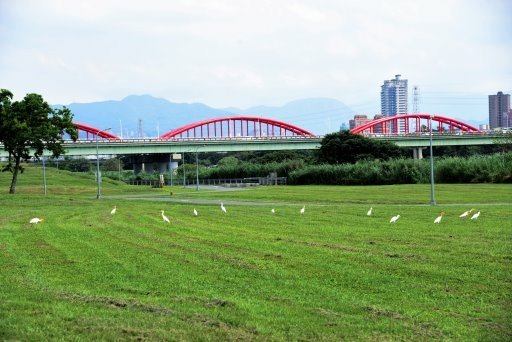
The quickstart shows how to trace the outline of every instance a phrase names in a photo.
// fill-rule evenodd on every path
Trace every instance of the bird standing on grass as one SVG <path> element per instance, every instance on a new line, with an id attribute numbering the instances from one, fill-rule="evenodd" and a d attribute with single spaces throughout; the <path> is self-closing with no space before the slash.
<path id="1" fill-rule="evenodd" d="M 118 206 L 113 206 L 115 207 L 111 210 L 110 214 L 113 215 L 116 213 L 117 207 Z"/>
<path id="2" fill-rule="evenodd" d="M 434 223 L 440 223 L 442 219 L 443 215 L 444 217 L 445 212 L 443 210 L 438 217 L 434 220 Z"/>
<path id="3" fill-rule="evenodd" d="M 164 210 L 161 210 L 161 215 L 164 222 L 169 223 L 170 223 L 170 222 L 169 218 L 164 215 Z"/>
<path id="4" fill-rule="evenodd" d="M 466 211 L 459 216 L 460 218 L 464 218 L 468 216 L 473 210 L 474 212 L 474 209 L 469 209 L 471 210 Z"/>
<path id="5" fill-rule="evenodd" d="M 399 213 L 398 215 L 392 217 L 389 222 L 392 223 L 396 223 L 396 222 L 400 217 Z"/>
<path id="6" fill-rule="evenodd" d="M 367 215 L 367 216 L 371 216 L 372 214 L 372 210 L 373 208 L 372 207 L 368 210 Z"/>
<path id="7" fill-rule="evenodd" d="M 193 212 L 194 216 L 198 216 L 198 213 L 196 209 L 194 207 Z"/>
<path id="8" fill-rule="evenodd" d="M 39 218 L 35 217 L 37 218 L 33 218 L 28 222 L 31 224 L 36 224 L 40 222 L 42 222 L 45 220 L 40 218 Z"/>
<path id="9" fill-rule="evenodd" d="M 300 214 L 304 214 L 305 210 L 305 206 L 304 205 L 300 211 Z"/>
<path id="10" fill-rule="evenodd" d="M 478 212 L 474 214 L 471 218 L 471 220 L 477 220 L 480 215 L 480 211 L 478 211 Z"/>
<path id="11" fill-rule="evenodd" d="M 221 205 L 221 210 L 225 213 L 227 213 L 227 211 L 222 202 Z"/>

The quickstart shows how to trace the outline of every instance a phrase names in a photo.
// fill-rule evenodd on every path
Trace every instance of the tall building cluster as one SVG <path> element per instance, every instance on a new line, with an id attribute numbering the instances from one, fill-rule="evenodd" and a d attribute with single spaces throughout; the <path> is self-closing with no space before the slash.
<path id="1" fill-rule="evenodd" d="M 374 117 L 373 119 L 408 114 L 408 79 L 402 79 L 400 74 L 396 74 L 394 79 L 384 81 L 381 87 L 380 95 L 381 99 L 381 114 Z M 510 94 L 504 94 L 501 90 L 495 95 L 489 95 L 489 125 L 480 129 L 512 128 L 512 111 L 510 101 Z M 372 120 L 365 115 L 361 114 L 356 114 L 350 122 L 350 129 L 360 126 Z M 415 86 L 413 90 L 413 113 L 419 112 L 419 88 Z M 405 127 L 394 127 L 392 123 L 388 123 L 387 131 L 396 132 L 404 132 Z"/>
<path id="2" fill-rule="evenodd" d="M 490 129 L 505 128 L 512 127 L 512 113 L 510 105 L 510 94 L 505 94 L 500 91 L 495 95 L 489 95 L 489 123 Z"/>
<path id="3" fill-rule="evenodd" d="M 394 79 L 389 80 L 385 80 L 381 88 L 381 114 L 375 116 L 373 120 L 390 116 L 403 115 L 408 113 L 408 79 L 401 79 L 401 75 L 397 74 Z M 349 121 L 350 125 L 350 130 L 372 120 L 369 118 L 365 115 L 357 114 L 354 119 Z M 404 127 L 394 127 L 394 123 L 390 123 L 388 129 L 393 132 L 402 131 L 406 128 Z M 382 129 L 383 128 L 377 128 L 377 132 Z"/>

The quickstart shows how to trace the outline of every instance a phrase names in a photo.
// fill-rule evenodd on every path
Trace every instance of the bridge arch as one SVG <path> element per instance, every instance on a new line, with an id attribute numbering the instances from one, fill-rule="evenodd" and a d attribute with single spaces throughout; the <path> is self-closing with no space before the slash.
<path id="1" fill-rule="evenodd" d="M 314 134 L 304 129 L 294 125 L 273 119 L 249 116 L 235 116 L 231 117 L 226 117 L 210 119 L 192 123 L 162 134 L 159 138 L 163 140 L 174 138 L 218 138 L 241 137 L 262 137 L 285 136 L 315 136 Z"/>
<path id="2" fill-rule="evenodd" d="M 351 130 L 352 133 L 367 134 L 382 134 L 386 135 L 419 133 L 423 131 L 430 131 L 432 125 L 432 131 L 436 131 L 436 124 L 439 135 L 444 133 L 453 134 L 459 131 L 466 132 L 480 132 L 480 130 L 471 125 L 455 119 L 439 115 L 429 114 L 404 114 L 376 119 L 355 128 Z"/>
<path id="3" fill-rule="evenodd" d="M 85 124 L 74 122 L 73 123 L 76 127 L 78 130 L 78 135 L 80 140 L 80 137 L 85 135 L 85 139 L 87 140 L 91 140 L 96 138 L 96 134 L 97 134 L 99 138 L 107 139 L 112 140 L 116 140 L 120 138 L 117 135 L 113 134 L 108 131 L 103 131 L 100 129 Z"/>

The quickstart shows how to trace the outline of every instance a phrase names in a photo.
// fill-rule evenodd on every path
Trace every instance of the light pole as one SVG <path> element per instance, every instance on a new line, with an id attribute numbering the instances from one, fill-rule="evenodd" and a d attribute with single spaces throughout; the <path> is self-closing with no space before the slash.
<path id="1" fill-rule="evenodd" d="M 47 190 L 46 175 L 45 161 L 45 157 L 43 154 L 42 158 L 43 172 L 43 181 L 44 195 L 48 194 L 47 193 Z"/>
<path id="2" fill-rule="evenodd" d="M 433 132 L 432 125 L 432 121 L 433 115 L 429 115 L 429 132 L 430 140 L 429 138 L 430 146 L 430 173 L 431 193 L 431 200 L 430 204 L 433 206 L 437 205 L 436 204 L 435 195 L 435 191 L 434 186 L 435 188 L 434 179 L 434 168 L 433 153 L 432 138 Z"/>
<path id="3" fill-rule="evenodd" d="M 199 179 L 198 175 L 199 171 L 198 162 L 198 152 L 196 148 L 196 191 L 199 191 Z"/>
<path id="4" fill-rule="evenodd" d="M 169 160 L 169 166 L 170 180 L 170 184 L 169 184 L 172 188 L 173 184 L 173 178 L 172 161 L 172 153 L 168 156 L 170 157 Z"/>
<path id="5" fill-rule="evenodd" d="M 97 167 L 97 199 L 100 199 L 101 197 L 101 187 L 100 183 L 101 183 L 100 177 L 99 160 L 99 153 L 98 140 L 98 136 L 100 132 L 105 132 L 111 129 L 112 128 L 105 128 L 107 129 L 99 130 L 96 133 L 96 147 Z"/>
<path id="6" fill-rule="evenodd" d="M 118 158 L 118 179 L 120 182 L 121 178 L 121 159 L 125 157 L 126 156 L 122 156 Z"/>
<path id="7" fill-rule="evenodd" d="M 185 182 L 186 182 L 185 164 L 185 152 L 183 152 L 183 159 L 182 163 L 183 169 L 183 188 L 187 187 L 186 186 Z"/>

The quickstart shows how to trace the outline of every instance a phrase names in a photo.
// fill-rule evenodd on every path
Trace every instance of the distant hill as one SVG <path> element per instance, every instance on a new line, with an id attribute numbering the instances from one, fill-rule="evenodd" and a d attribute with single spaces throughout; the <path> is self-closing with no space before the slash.
<path id="1" fill-rule="evenodd" d="M 291 123 L 304 128 L 317 134 L 323 134 L 338 130 L 342 122 L 347 122 L 355 114 L 351 109 L 341 102 L 334 99 L 322 98 L 303 99 L 290 102 L 281 107 L 256 106 L 245 110 L 234 108 L 218 109 L 199 103 L 175 103 L 168 100 L 147 95 L 131 95 L 119 101 L 114 100 L 88 103 L 73 103 L 66 105 L 74 114 L 74 121 L 100 128 L 111 128 L 113 133 L 125 137 L 138 137 L 139 127 L 139 119 L 142 119 L 143 137 L 155 137 L 170 130 L 193 122 L 212 118 L 245 114 L 276 119 Z M 56 109 L 63 105 L 55 105 Z"/>
<path id="2" fill-rule="evenodd" d="M 288 103 L 281 107 L 274 107 L 262 106 L 252 107 L 246 110 L 246 114 L 260 115 L 271 118 L 279 119 L 286 122 L 290 122 L 317 134 L 324 134 L 339 130 L 340 125 L 344 122 L 348 123 L 348 120 L 352 118 L 355 112 L 343 103 L 337 100 L 329 98 L 311 98 L 307 99 L 296 100 Z"/>

